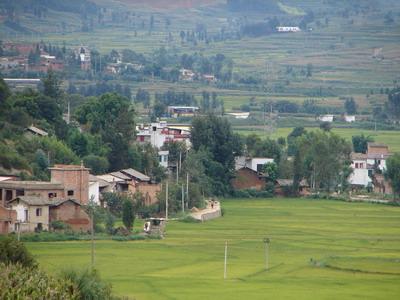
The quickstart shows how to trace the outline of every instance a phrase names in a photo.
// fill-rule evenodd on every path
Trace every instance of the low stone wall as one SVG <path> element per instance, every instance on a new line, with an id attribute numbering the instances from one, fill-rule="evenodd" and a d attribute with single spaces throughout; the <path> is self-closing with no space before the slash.
<path id="1" fill-rule="evenodd" d="M 221 217 L 221 210 L 219 209 L 217 210 L 212 212 L 208 212 L 201 215 L 201 221 L 205 221 L 213 219 L 220 217 Z"/>

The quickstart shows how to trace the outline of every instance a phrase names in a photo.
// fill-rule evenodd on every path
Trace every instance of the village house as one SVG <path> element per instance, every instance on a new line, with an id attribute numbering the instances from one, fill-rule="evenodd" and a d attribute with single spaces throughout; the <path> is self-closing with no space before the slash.
<path id="1" fill-rule="evenodd" d="M 299 32 L 302 30 L 297 26 L 280 26 L 276 27 L 277 32 Z"/>
<path id="2" fill-rule="evenodd" d="M 348 123 L 352 123 L 356 121 L 356 119 L 354 115 L 344 115 L 344 121 Z"/>
<path id="3" fill-rule="evenodd" d="M 83 204 L 88 204 L 88 194 L 89 170 L 82 165 L 54 165 L 54 167 L 49 168 L 51 173 L 51 181 L 26 181 L 10 180 L 0 181 L 0 201 L 3 201 L 3 206 L 6 206 L 7 202 L 22 196 L 39 197 L 46 200 L 70 198 L 78 201 Z"/>
<path id="4" fill-rule="evenodd" d="M 79 61 L 81 70 L 86 71 L 91 69 L 91 53 L 89 48 L 84 46 L 82 46 L 75 50 L 75 58 Z"/>
<path id="5" fill-rule="evenodd" d="M 90 230 L 91 224 L 89 217 L 82 207 L 81 203 L 73 199 L 62 199 L 51 202 L 49 208 L 49 218 L 50 224 L 54 221 L 61 221 L 70 226 L 71 230 L 85 232 Z"/>
<path id="6" fill-rule="evenodd" d="M 32 232 L 36 231 L 49 230 L 49 209 L 50 201 L 46 199 L 39 196 L 19 196 L 8 203 L 12 210 L 16 211 L 17 217 L 17 221 L 15 225 L 14 231 L 27 232 Z"/>
<path id="7" fill-rule="evenodd" d="M 154 147 L 160 149 L 165 143 L 172 142 L 184 142 L 189 149 L 190 145 L 190 125 L 181 125 L 183 124 L 175 125 L 168 125 L 165 121 L 161 121 L 157 123 L 152 123 L 149 125 L 140 124 L 137 127 L 136 141 L 140 144 L 150 143 Z"/>
<path id="8" fill-rule="evenodd" d="M 17 219 L 17 215 L 16 211 L 13 210 L 5 207 L 0 204 L 0 234 L 7 234 L 13 231 L 14 227 L 14 223 L 15 224 Z"/>
<path id="9" fill-rule="evenodd" d="M 180 69 L 180 80 L 185 81 L 194 81 L 196 75 L 192 70 L 186 69 Z"/>
<path id="10" fill-rule="evenodd" d="M 168 106 L 167 110 L 169 115 L 174 118 L 181 117 L 191 117 L 195 116 L 198 112 L 199 111 L 199 107 L 191 106 Z"/>
<path id="11" fill-rule="evenodd" d="M 363 188 L 370 187 L 374 189 L 374 191 L 381 193 L 388 193 L 391 191 L 390 184 L 387 182 L 382 174 L 386 168 L 386 161 L 390 154 L 388 146 L 383 144 L 371 143 L 367 143 L 367 150 L 365 154 L 361 153 L 351 153 L 351 163 L 352 173 L 349 177 L 348 181 L 353 188 Z"/>
<path id="12" fill-rule="evenodd" d="M 262 190 L 266 187 L 265 175 L 262 171 L 264 164 L 274 162 L 273 158 L 254 158 L 242 156 L 235 158 L 235 166 L 236 174 L 235 178 L 231 180 L 231 184 L 235 190 L 248 189 Z"/>
<path id="13" fill-rule="evenodd" d="M 144 174 L 131 168 L 126 169 L 111 173 L 97 176 L 96 177 L 101 180 L 100 185 L 100 189 L 101 193 L 108 192 L 115 193 L 119 193 L 131 196 L 138 192 L 142 194 L 144 198 L 144 204 L 149 205 L 153 204 L 157 202 L 157 193 L 161 191 L 161 184 L 152 182 L 151 178 Z"/>
<path id="14" fill-rule="evenodd" d="M 293 179 L 277 179 L 274 184 L 275 184 L 275 195 L 282 196 L 288 196 L 290 193 L 293 186 Z M 299 184 L 298 191 L 297 191 L 300 196 L 306 196 L 310 194 L 310 188 L 306 180 L 302 179 Z"/>
<path id="15" fill-rule="evenodd" d="M 319 120 L 322 122 L 329 122 L 329 123 L 333 122 L 334 118 L 334 115 L 330 114 L 325 114 L 327 115 L 322 115 L 318 117 L 318 121 Z"/>
<path id="16" fill-rule="evenodd" d="M 57 164 L 50 168 L 51 178 L 51 182 L 39 181 L 28 181 L 8 180 L 0 180 L 0 202 L 2 207 L 6 208 L 10 206 L 16 213 L 16 222 L 17 226 L 13 230 L 27 231 L 42 230 L 49 230 L 50 214 L 52 209 L 58 209 L 59 213 L 54 216 L 63 216 L 62 221 L 68 221 L 72 228 L 83 230 L 88 226 L 88 218 L 85 214 L 80 212 L 80 206 L 88 204 L 89 192 L 89 170 L 82 165 L 65 165 Z M 71 203 L 63 204 L 68 200 L 72 200 L 79 205 L 78 209 L 74 203 L 75 218 L 68 217 Z M 86 218 L 87 222 L 82 220 Z"/>
<path id="17" fill-rule="evenodd" d="M 213 83 L 217 81 L 217 77 L 216 79 L 215 75 L 209 74 L 203 74 L 202 77 L 203 80 L 209 83 Z"/>

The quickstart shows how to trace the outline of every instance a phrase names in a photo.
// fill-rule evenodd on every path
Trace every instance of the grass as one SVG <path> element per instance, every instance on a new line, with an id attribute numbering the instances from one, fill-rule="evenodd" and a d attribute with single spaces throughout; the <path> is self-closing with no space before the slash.
<path id="1" fill-rule="evenodd" d="M 96 265 L 104 279 L 110 281 L 118 294 L 143 299 L 239 299 L 244 297 L 252 299 L 398 299 L 400 292 L 400 227 L 399 208 L 379 205 L 320 200 L 285 199 L 255 200 L 228 199 L 222 201 L 225 212 L 225 217 L 205 223 L 185 223 L 172 221 L 167 225 L 167 239 L 128 242 L 96 241 Z M 84 267 L 90 264 L 90 242 L 27 243 L 28 248 L 38 259 L 42 267 L 51 272 L 57 272 L 65 266 Z M 264 271 L 264 246 L 262 240 L 266 235 L 270 238 L 270 271 Z M 228 280 L 223 280 L 224 242 L 228 240 Z"/>

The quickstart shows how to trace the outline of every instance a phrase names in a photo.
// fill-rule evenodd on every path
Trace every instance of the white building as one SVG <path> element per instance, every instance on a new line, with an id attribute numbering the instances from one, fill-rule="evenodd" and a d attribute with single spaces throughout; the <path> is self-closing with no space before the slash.
<path id="1" fill-rule="evenodd" d="M 157 123 L 152 123 L 149 125 L 144 125 L 142 124 L 137 127 L 137 142 L 142 143 L 149 143 L 153 146 L 160 149 L 165 143 L 172 142 L 184 142 L 188 148 L 191 146 L 190 141 L 190 126 L 184 125 L 168 125 L 166 121 L 161 121 Z"/>
<path id="2" fill-rule="evenodd" d="M 242 156 L 238 157 L 235 157 L 235 169 L 238 170 L 244 168 L 248 168 L 256 172 L 261 172 L 264 165 L 264 164 L 268 163 L 272 163 L 275 161 L 271 158 L 254 158 Z"/>
<path id="3" fill-rule="evenodd" d="M 89 188 L 88 193 L 89 193 L 88 197 L 89 201 L 92 201 L 98 205 L 100 205 L 100 194 L 99 196 L 100 185 L 99 181 L 100 181 L 96 176 L 90 175 L 89 176 Z"/>
<path id="4" fill-rule="evenodd" d="M 354 115 L 345 115 L 344 118 L 345 122 L 351 123 L 356 121 L 354 120 L 356 120 Z"/>
<path id="5" fill-rule="evenodd" d="M 280 26 L 276 27 L 276 29 L 278 32 L 299 32 L 302 30 L 297 26 L 292 27 L 288 26 Z"/>
<path id="6" fill-rule="evenodd" d="M 359 153 L 352 153 L 351 156 L 352 164 L 351 162 L 351 167 L 353 170 L 352 174 L 349 177 L 348 182 L 352 185 L 354 185 L 366 187 L 372 184 L 373 180 L 372 179 L 376 168 L 382 172 L 386 170 L 386 160 L 390 155 L 389 150 L 387 145 L 380 144 L 374 143 L 368 143 L 367 150 L 367 154 Z"/>
<path id="7" fill-rule="evenodd" d="M 351 185 L 366 187 L 372 184 L 372 180 L 373 166 L 369 165 L 367 161 L 367 154 L 359 153 L 352 153 L 351 156 L 352 164 L 351 162 L 351 167 L 353 170 L 352 174 L 349 176 L 348 181 Z"/>
<path id="8" fill-rule="evenodd" d="M 168 161 L 169 151 L 158 151 L 159 159 L 159 161 L 160 165 L 166 168 L 168 168 Z"/>
<path id="9" fill-rule="evenodd" d="M 319 118 L 318 119 L 323 122 L 333 122 L 334 117 L 335 116 L 331 114 L 328 114 L 324 115 L 319 116 Z"/>
<path id="10" fill-rule="evenodd" d="M 236 119 L 247 119 L 249 117 L 250 113 L 248 112 L 241 112 L 239 113 L 226 113 L 229 115 L 235 118 Z"/>

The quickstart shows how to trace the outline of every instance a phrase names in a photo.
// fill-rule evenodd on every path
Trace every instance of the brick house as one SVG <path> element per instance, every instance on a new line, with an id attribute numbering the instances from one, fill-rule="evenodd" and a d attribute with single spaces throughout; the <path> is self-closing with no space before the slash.
<path id="1" fill-rule="evenodd" d="M 89 201 L 89 169 L 84 167 L 82 163 L 79 167 L 79 165 L 67 165 L 57 164 L 53 167 L 49 168 L 51 172 L 51 183 L 59 183 L 63 185 L 64 191 L 64 196 L 61 198 L 67 198 L 74 199 L 78 200 L 81 204 L 86 205 Z"/>
<path id="2" fill-rule="evenodd" d="M 230 181 L 233 188 L 237 190 L 246 189 L 251 189 L 260 190 L 258 191 L 265 189 L 266 183 L 265 178 L 261 176 L 260 175 L 259 173 L 247 167 L 245 167 L 236 171 L 236 177 Z"/>
<path id="3" fill-rule="evenodd" d="M 161 190 L 161 184 L 157 183 L 151 181 L 150 177 L 140 172 L 130 168 L 131 169 L 126 169 L 119 171 L 123 174 L 130 178 L 129 192 L 133 194 L 139 191 L 143 195 L 144 199 L 144 205 L 151 205 L 157 203 L 157 195 Z"/>
<path id="4" fill-rule="evenodd" d="M 71 199 L 65 199 L 63 200 L 57 200 L 51 203 L 49 207 L 49 222 L 56 221 L 61 221 L 67 224 L 75 231 L 89 231 L 91 226 L 90 219 L 86 212 L 83 209 L 81 203 L 75 200 Z"/>
<path id="5" fill-rule="evenodd" d="M 7 234 L 13 231 L 14 227 L 14 225 L 17 219 L 17 212 L 11 209 L 3 207 L 5 206 L 0 205 L 0 234 Z"/>

